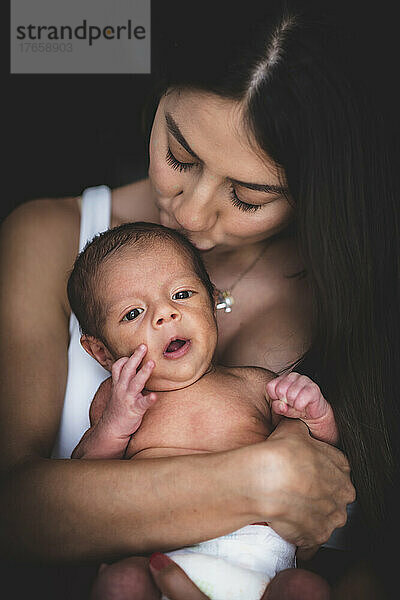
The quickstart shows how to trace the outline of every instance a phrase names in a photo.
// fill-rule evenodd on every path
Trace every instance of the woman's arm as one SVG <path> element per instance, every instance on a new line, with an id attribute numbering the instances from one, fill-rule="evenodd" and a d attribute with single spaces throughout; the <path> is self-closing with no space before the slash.
<path id="1" fill-rule="evenodd" d="M 310 438 L 305 426 L 294 422 L 281 425 L 266 442 L 224 453 L 131 461 L 49 460 L 60 419 L 67 373 L 68 309 L 65 290 L 66 280 L 78 245 L 79 215 L 70 200 L 31 202 L 14 212 L 3 225 L 1 245 L 1 363 L 0 425 L 2 481 L 0 503 L 1 555 L 31 560 L 62 561 L 102 560 L 134 553 L 143 553 L 189 544 L 227 533 L 251 522 L 266 520 L 284 537 L 299 545 L 311 546 L 327 539 L 333 528 L 343 523 L 346 503 L 352 501 L 354 492 L 349 479 L 347 462 L 339 451 Z"/>
<path id="2" fill-rule="evenodd" d="M 287 469 L 287 456 L 276 456 L 289 439 L 283 435 L 284 443 L 274 442 L 275 448 L 269 441 L 224 453 L 194 455 L 136 461 L 47 460 L 35 456 L 20 463 L 12 469 L 5 481 L 1 502 L 1 514 L 4 545 L 1 551 L 6 555 L 43 559 L 47 561 L 102 560 L 133 554 L 169 549 L 225 534 L 249 523 L 267 519 L 273 528 L 284 537 L 301 546 L 311 547 L 326 540 L 334 527 L 343 525 L 342 506 L 352 499 L 349 492 L 346 471 L 330 465 L 331 481 L 320 474 L 315 480 L 307 471 L 300 479 Z M 305 432 L 299 432 L 292 448 L 299 456 L 305 444 Z M 300 469 L 301 460 L 293 460 L 293 469 Z M 290 483 L 278 471 L 291 475 Z M 310 499 L 310 480 L 313 495 Z"/>

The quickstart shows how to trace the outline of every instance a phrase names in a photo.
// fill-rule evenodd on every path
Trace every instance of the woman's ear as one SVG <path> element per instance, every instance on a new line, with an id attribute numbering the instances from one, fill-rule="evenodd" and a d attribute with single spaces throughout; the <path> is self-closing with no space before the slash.
<path id="1" fill-rule="evenodd" d="M 103 342 L 92 336 L 91 336 L 85 334 L 80 337 L 80 342 L 85 351 L 90 355 L 106 369 L 110 371 L 115 360 Z"/>

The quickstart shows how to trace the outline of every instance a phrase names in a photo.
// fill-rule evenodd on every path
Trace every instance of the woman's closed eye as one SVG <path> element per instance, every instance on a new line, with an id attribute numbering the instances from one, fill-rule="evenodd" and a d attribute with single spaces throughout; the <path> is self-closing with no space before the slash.
<path id="1" fill-rule="evenodd" d="M 178 160 L 173 154 L 170 148 L 169 147 L 167 153 L 166 157 L 166 161 L 173 169 L 178 170 L 179 170 L 179 172 L 185 171 L 196 165 L 198 163 L 183 162 Z"/>
<path id="2" fill-rule="evenodd" d="M 253 204 L 245 202 L 239 199 L 233 186 L 231 186 L 230 193 L 230 199 L 232 204 L 240 210 L 244 212 L 255 212 L 264 206 L 261 204 Z M 199 164 L 195 162 L 183 162 L 177 159 L 174 155 L 169 147 L 166 156 L 166 162 L 174 169 L 180 172 L 185 172 Z"/>
<path id="3" fill-rule="evenodd" d="M 122 320 L 123 321 L 132 321 L 138 317 L 144 310 L 143 308 L 133 308 L 135 309 L 131 309 L 128 313 L 126 313 Z"/>
<path id="4" fill-rule="evenodd" d="M 233 186 L 231 186 L 231 200 L 232 204 L 241 210 L 245 212 L 255 212 L 263 207 L 263 205 L 261 204 L 253 204 L 245 202 L 239 199 Z"/>
<path id="5" fill-rule="evenodd" d="M 181 300 L 191 298 L 189 297 L 193 296 L 194 292 L 189 290 L 182 290 L 184 291 L 180 291 L 173 294 L 172 297 L 173 300 Z"/>

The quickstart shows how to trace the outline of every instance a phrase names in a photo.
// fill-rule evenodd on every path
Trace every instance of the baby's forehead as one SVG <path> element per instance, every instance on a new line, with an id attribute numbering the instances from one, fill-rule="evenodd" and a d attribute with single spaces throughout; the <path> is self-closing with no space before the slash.
<path id="1" fill-rule="evenodd" d="M 149 286 L 155 282 L 167 279 L 172 282 L 181 278 L 190 276 L 199 279 L 192 257 L 186 249 L 172 240 L 141 241 L 130 244 L 126 244 L 108 256 L 100 266 L 98 281 L 102 283 L 101 288 L 105 291 L 116 284 L 118 280 L 122 283 L 127 277 L 132 284 L 138 284 L 142 289 Z"/>
<path id="2" fill-rule="evenodd" d="M 194 270 L 193 258 L 185 247 L 177 241 L 173 239 L 156 239 L 145 239 L 126 244 L 117 251 L 113 258 L 117 261 L 132 259 L 133 264 L 139 269 L 145 267 L 150 263 L 157 264 L 167 261 L 171 269 L 176 265 L 185 263 L 185 269 Z"/>

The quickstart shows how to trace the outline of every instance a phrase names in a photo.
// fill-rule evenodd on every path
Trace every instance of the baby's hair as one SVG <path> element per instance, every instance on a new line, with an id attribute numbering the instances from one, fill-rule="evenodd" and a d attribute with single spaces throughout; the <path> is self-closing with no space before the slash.
<path id="1" fill-rule="evenodd" d="M 103 338 L 104 310 L 104 303 L 100 301 L 96 292 L 99 286 L 102 273 L 102 268 L 111 258 L 120 255 L 127 247 L 138 246 L 149 246 L 159 242 L 171 243 L 191 261 L 194 271 L 208 292 L 212 308 L 214 305 L 214 289 L 199 252 L 183 233 L 158 224 L 147 222 L 133 222 L 123 224 L 100 233 L 87 243 L 76 259 L 68 280 L 67 288 L 68 298 L 72 311 L 77 317 L 82 334 L 90 335 L 106 343 Z"/>

